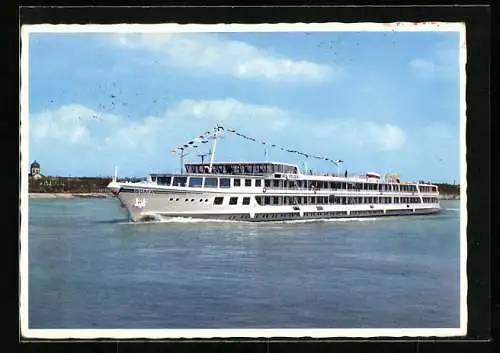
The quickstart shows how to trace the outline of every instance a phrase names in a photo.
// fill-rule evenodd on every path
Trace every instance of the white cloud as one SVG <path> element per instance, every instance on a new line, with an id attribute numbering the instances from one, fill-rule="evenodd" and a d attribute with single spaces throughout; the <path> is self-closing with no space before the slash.
<path id="1" fill-rule="evenodd" d="M 362 133 L 366 138 L 369 141 L 374 145 L 380 148 L 380 149 L 388 151 L 397 150 L 403 147 L 406 139 L 406 135 L 401 128 L 394 125 L 389 124 L 379 125 L 374 123 L 368 122 L 370 123 L 364 123 L 362 129 Z"/>
<path id="2" fill-rule="evenodd" d="M 337 141 L 341 141 L 341 144 L 350 148 L 369 148 L 384 151 L 395 151 L 401 149 L 404 145 L 406 141 L 406 134 L 399 126 L 388 124 L 378 124 L 374 122 L 366 121 L 361 121 L 350 119 L 337 119 L 325 125 L 319 125 L 315 127 L 315 134 L 320 138 L 329 138 Z"/>
<path id="3" fill-rule="evenodd" d="M 415 59 L 410 62 L 411 69 L 412 68 L 418 74 L 423 77 L 430 77 L 434 75 L 436 70 L 435 64 L 431 61 L 422 59 Z"/>
<path id="4" fill-rule="evenodd" d="M 62 107 L 56 110 L 47 111 L 43 111 L 36 116 L 36 122 L 32 134 L 33 141 L 40 141 L 48 138 L 59 141 L 66 141 L 70 144 L 81 143 L 88 143 L 90 139 L 90 132 L 85 121 L 91 118 L 95 113 L 91 110 L 83 106 L 75 104 Z"/>
<path id="5" fill-rule="evenodd" d="M 85 151 L 103 151 L 108 154 L 116 156 L 122 153 L 135 153 L 164 154 L 179 145 L 209 129 L 217 122 L 254 133 L 268 123 L 267 132 L 277 131 L 289 124 L 289 118 L 287 112 L 279 108 L 270 106 L 246 104 L 233 99 L 221 100 L 184 100 L 158 116 L 153 116 L 137 119 L 127 119 L 120 116 L 109 114 L 104 114 L 78 104 L 63 106 L 53 110 L 46 110 L 36 114 L 32 114 L 30 118 L 30 139 L 32 143 L 32 150 L 41 149 L 52 150 L 56 148 L 81 148 L 85 147 Z"/>
<path id="6" fill-rule="evenodd" d="M 244 42 L 224 39 L 220 36 L 208 34 L 187 34 L 178 33 L 174 34 L 118 34 L 113 36 L 111 42 L 119 47 L 151 52 L 157 55 L 159 61 L 167 65 L 188 70 L 197 70 L 197 73 L 227 75 L 244 79 L 261 78 L 271 80 L 294 80 L 318 82 L 327 81 L 341 73 L 341 69 L 326 65 L 304 60 L 294 60 L 285 57 L 281 57 L 253 46 Z"/>
<path id="7" fill-rule="evenodd" d="M 458 43 L 456 48 L 450 48 L 441 43 L 428 57 L 423 58 L 421 57 L 412 59 L 409 64 L 411 69 L 421 78 L 459 78 L 459 62 Z"/>
<path id="8" fill-rule="evenodd" d="M 211 128 L 217 122 L 226 127 L 238 130 L 248 136 L 263 140 L 288 148 L 297 148 L 306 153 L 316 153 L 331 157 L 352 149 L 376 151 L 396 151 L 402 148 L 406 141 L 406 134 L 402 129 L 394 125 L 344 119 L 331 119 L 326 122 L 301 117 L 274 106 L 246 104 L 237 100 L 229 98 L 218 100 L 183 100 L 162 114 L 133 120 L 110 114 L 102 114 L 80 105 L 70 105 L 32 115 L 30 120 L 31 152 L 36 151 L 38 159 L 51 159 L 54 148 L 60 150 L 58 165 L 65 165 L 65 158 L 72 158 L 76 155 L 85 160 L 92 161 L 92 167 L 102 171 L 111 170 L 115 162 L 133 169 L 128 173 L 135 174 L 169 163 L 177 164 L 170 153 L 172 149 L 185 143 Z M 242 140 L 231 134 L 227 134 L 222 151 L 222 159 L 261 159 L 263 155 L 263 146 Z M 196 158 L 195 153 L 207 152 L 202 148 L 208 149 L 208 145 L 200 144 L 199 150 L 193 150 L 191 157 Z M 270 153 L 276 157 L 290 157 L 290 154 L 277 156 L 278 151 Z M 68 154 L 64 158 L 64 152 L 69 150 Z"/>

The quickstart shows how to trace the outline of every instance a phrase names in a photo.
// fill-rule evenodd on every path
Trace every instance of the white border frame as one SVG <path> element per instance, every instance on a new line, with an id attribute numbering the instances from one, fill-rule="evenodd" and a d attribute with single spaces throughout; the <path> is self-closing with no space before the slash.
<path id="1" fill-rule="evenodd" d="M 399 23 L 290 23 L 268 24 L 216 24 L 210 25 L 188 24 L 184 25 L 172 24 L 150 24 L 84 25 L 25 25 L 21 27 L 21 80 L 20 155 L 21 185 L 20 276 L 20 323 L 21 335 L 25 338 L 68 339 L 91 339 L 102 338 L 117 339 L 148 338 L 152 339 L 195 338 L 229 338 L 233 337 L 254 338 L 266 337 L 317 338 L 350 337 L 356 338 L 389 337 L 435 337 L 464 336 L 467 332 L 467 279 L 466 272 L 467 250 L 466 230 L 467 220 L 466 148 L 465 129 L 466 120 L 465 73 L 466 53 L 465 24 L 437 22 L 419 23 L 397 22 Z M 178 32 L 307 32 L 330 31 L 344 32 L 351 31 L 419 31 L 440 32 L 451 31 L 460 33 L 460 183 L 461 187 L 460 204 L 460 324 L 460 328 L 416 329 L 323 329 L 319 328 L 303 329 L 29 329 L 28 324 L 28 215 L 28 206 L 29 200 L 28 187 L 29 153 L 28 139 L 29 133 L 29 37 L 31 33 L 72 32 L 70 33 L 104 33 L 127 32 L 143 33 Z"/>

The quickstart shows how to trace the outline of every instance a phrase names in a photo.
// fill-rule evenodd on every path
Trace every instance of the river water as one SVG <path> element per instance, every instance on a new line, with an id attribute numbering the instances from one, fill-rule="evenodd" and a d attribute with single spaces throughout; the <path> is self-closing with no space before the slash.
<path id="1" fill-rule="evenodd" d="M 29 328 L 411 328 L 459 328 L 459 265 L 459 201 L 442 201 L 443 212 L 437 215 L 304 222 L 260 223 L 243 223 L 173 220 L 160 223 L 129 223 L 125 214 L 114 199 L 50 200 L 30 199 L 29 207 Z"/>

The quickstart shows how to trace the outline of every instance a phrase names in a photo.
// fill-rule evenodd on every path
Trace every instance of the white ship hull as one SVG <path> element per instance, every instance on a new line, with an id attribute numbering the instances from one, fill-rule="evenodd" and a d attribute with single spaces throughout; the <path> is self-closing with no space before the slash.
<path id="1" fill-rule="evenodd" d="M 128 190 L 119 192 L 117 196 L 132 221 L 138 221 L 169 217 L 185 217 L 201 219 L 211 219 L 256 222 L 269 221 L 298 220 L 316 219 L 372 217 L 387 216 L 399 216 L 432 214 L 440 211 L 439 203 L 397 204 L 358 204 L 352 205 L 336 204 L 266 205 L 258 205 L 255 196 L 263 196 L 292 195 L 285 192 L 252 193 L 208 192 L 201 191 L 191 192 L 163 189 L 160 194 L 155 190 L 144 192 L 145 188 L 135 192 L 131 190 L 131 185 L 127 185 Z M 224 204 L 214 205 L 214 198 L 224 196 Z M 238 203 L 231 206 L 227 201 L 232 197 L 237 197 Z M 242 205 L 242 199 L 249 197 L 249 205 Z M 329 196 L 331 192 L 322 193 L 318 192 L 309 194 Z"/>

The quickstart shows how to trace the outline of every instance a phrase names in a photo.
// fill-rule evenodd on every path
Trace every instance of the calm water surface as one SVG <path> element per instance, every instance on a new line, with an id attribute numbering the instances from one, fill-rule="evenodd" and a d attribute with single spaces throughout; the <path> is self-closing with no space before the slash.
<path id="1" fill-rule="evenodd" d="M 442 201 L 443 211 L 440 215 L 322 222 L 251 224 L 246 223 L 200 222 L 129 223 L 115 200 L 49 200 L 31 199 L 29 206 L 29 328 L 278 328 L 420 328 L 459 327 L 459 201 Z"/>

